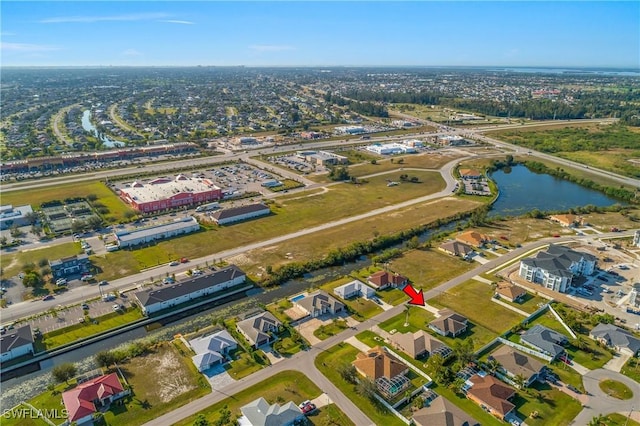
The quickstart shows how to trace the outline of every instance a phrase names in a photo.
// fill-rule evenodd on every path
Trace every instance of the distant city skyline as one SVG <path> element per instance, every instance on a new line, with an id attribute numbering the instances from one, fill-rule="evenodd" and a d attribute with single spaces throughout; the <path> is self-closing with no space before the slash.
<path id="1" fill-rule="evenodd" d="M 0 3 L 1 17 L 1 66 L 360 66 L 579 67 L 640 68 L 640 1 L 594 2 L 431 2 L 333 2 L 254 2 L 178 1 L 106 2 L 4 1 Z"/>

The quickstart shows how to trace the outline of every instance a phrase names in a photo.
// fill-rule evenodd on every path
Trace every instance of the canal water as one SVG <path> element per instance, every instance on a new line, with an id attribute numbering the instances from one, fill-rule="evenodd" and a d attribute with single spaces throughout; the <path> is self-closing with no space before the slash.
<path id="1" fill-rule="evenodd" d="M 95 126 L 91 122 L 91 113 L 88 109 L 83 112 L 81 123 L 84 130 L 91 132 L 98 138 L 102 141 L 104 145 L 111 148 L 116 147 L 124 146 L 126 144 L 121 141 L 110 140 L 107 136 L 99 134 Z"/>
<path id="2" fill-rule="evenodd" d="M 523 166 L 517 166 L 507 170 L 501 170 L 492 175 L 500 190 L 500 196 L 493 206 L 491 214 L 505 216 L 509 215 L 514 216 L 524 214 L 534 209 L 545 210 L 563 210 L 573 207 L 588 205 L 605 206 L 613 205 L 618 201 L 599 192 L 582 187 L 574 183 L 555 178 L 549 175 L 534 173 Z M 93 355 L 102 350 L 112 349 L 140 338 L 168 338 L 180 332 L 186 333 L 210 324 L 210 315 L 233 307 L 238 302 L 231 302 L 209 309 L 192 316 L 172 322 L 153 332 L 148 332 L 142 327 L 53 358 L 41 363 L 41 370 L 2 382 L 2 395 L 1 408 L 6 409 L 43 391 L 51 380 L 50 370 L 55 365 L 65 362 L 75 362 L 80 372 L 91 370 L 96 367 L 93 361 Z M 348 274 L 371 264 L 370 258 L 363 256 L 357 261 L 337 267 L 326 268 L 310 273 L 299 279 L 292 280 L 270 291 L 255 290 L 244 300 L 249 308 L 254 307 L 297 294 L 309 288 Z M 418 238 L 423 243 L 436 233 L 453 230 L 460 222 L 454 222 L 437 229 L 427 231 Z"/>

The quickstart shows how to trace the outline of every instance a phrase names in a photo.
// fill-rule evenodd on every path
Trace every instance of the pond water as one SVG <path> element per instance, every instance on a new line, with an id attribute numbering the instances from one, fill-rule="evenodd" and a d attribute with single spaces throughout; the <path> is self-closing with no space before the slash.
<path id="1" fill-rule="evenodd" d="M 84 110 L 81 122 L 84 130 L 91 132 L 102 141 L 104 145 L 111 148 L 116 147 L 124 146 L 126 144 L 121 141 L 117 141 L 109 139 L 106 135 L 99 135 L 97 130 L 95 126 L 91 122 L 90 117 L 91 119 L 91 114 L 89 110 Z"/>
<path id="2" fill-rule="evenodd" d="M 513 167 L 494 172 L 491 177 L 497 184 L 501 194 L 493 205 L 490 215 L 517 216 L 527 213 L 535 209 L 543 211 L 560 210 L 566 210 L 580 206 L 591 205 L 602 207 L 622 202 L 606 195 L 598 191 L 583 187 L 575 183 L 545 174 L 534 173 L 524 166 L 520 165 Z"/>

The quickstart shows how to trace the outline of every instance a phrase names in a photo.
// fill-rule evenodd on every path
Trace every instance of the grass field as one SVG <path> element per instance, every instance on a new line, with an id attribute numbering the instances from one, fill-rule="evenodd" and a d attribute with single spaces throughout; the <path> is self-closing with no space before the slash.
<path id="1" fill-rule="evenodd" d="M 428 290 L 457 276 L 474 268 L 474 264 L 446 254 L 436 249 L 426 249 L 424 250 L 412 250 L 404 253 L 398 258 L 392 260 L 389 264 L 390 269 L 407 277 L 413 282 L 415 286 L 423 289 Z"/>
<path id="2" fill-rule="evenodd" d="M 606 393 L 610 396 L 617 399 L 623 400 L 627 400 L 633 398 L 633 393 L 631 389 L 623 383 L 615 380 L 608 379 L 600 381 L 599 386 L 602 391 Z"/>
<path id="3" fill-rule="evenodd" d="M 345 363 L 350 363 L 355 359 L 358 349 L 346 343 L 342 343 L 327 349 L 317 356 L 315 360 L 316 367 L 335 385 L 339 388 L 341 392 L 355 404 L 377 425 L 394 426 L 400 426 L 405 424 L 388 411 L 382 411 L 371 403 L 367 398 L 362 396 L 355 391 L 355 386 L 345 381 L 338 372 L 339 367 Z"/>
<path id="4" fill-rule="evenodd" d="M 241 415 L 240 408 L 258 398 L 263 397 L 271 404 L 275 403 L 282 404 L 291 401 L 298 404 L 307 399 L 313 399 L 321 395 L 321 390 L 302 373 L 295 371 L 284 371 L 273 376 L 266 380 L 233 395 L 177 423 L 176 426 L 193 425 L 196 418 L 202 414 L 212 425 L 220 419 L 220 411 L 225 405 L 231 412 L 232 418 Z M 334 406 L 330 411 L 339 418 L 344 418 L 344 414 Z"/>
<path id="5" fill-rule="evenodd" d="M 625 364 L 621 370 L 621 373 L 627 376 L 640 383 L 640 359 L 636 358 L 630 358 Z"/>
<path id="6" fill-rule="evenodd" d="M 319 327 L 313 332 L 314 336 L 321 340 L 324 340 L 334 335 L 338 334 L 342 331 L 348 328 L 346 321 L 337 319 L 335 319 L 330 323 Z"/>
<path id="7" fill-rule="evenodd" d="M 51 410 L 50 412 L 57 409 L 60 414 L 64 407 L 61 403 L 61 393 L 71 389 L 75 387 L 77 383 L 74 378 L 67 383 L 56 384 L 53 390 L 48 390 L 27 401 L 25 401 L 37 410 Z M 19 416 L 10 416 L 4 413 L 1 422 L 2 426 L 47 426 L 50 424 L 39 418 L 19 418 Z M 16 411 L 27 410 L 30 408 L 26 405 L 22 404 L 16 407 Z M 59 424 L 63 422 L 64 418 L 50 418 L 55 424 Z M 8 410 L 10 407 L 2 407 Z"/>
<path id="8" fill-rule="evenodd" d="M 581 403 L 568 395 L 546 384 L 535 383 L 528 391 L 519 390 L 512 401 L 516 406 L 516 412 L 521 419 L 525 419 L 527 425 L 536 426 L 543 426 L 550 425 L 565 426 L 571 424 L 573 420 L 582 409 Z M 529 416 L 534 412 L 538 413 L 535 417 Z"/>
<path id="9" fill-rule="evenodd" d="M 418 168 L 423 169 L 439 169 L 443 166 L 451 161 L 462 156 L 458 154 L 424 153 L 426 154 L 410 155 L 402 156 L 402 162 L 398 163 L 399 158 L 376 159 L 376 164 L 364 163 L 353 165 L 349 167 L 349 171 L 350 175 L 358 177 L 366 176 L 389 171 L 396 171 L 403 168 L 408 169 Z M 406 170 L 405 173 L 411 175 L 415 170 Z"/>
<path id="10" fill-rule="evenodd" d="M 381 323 L 380 323 L 379 327 L 390 333 L 393 329 L 397 333 L 415 332 L 420 330 L 424 330 L 428 329 L 428 323 L 434 320 L 435 316 L 427 310 L 417 307 L 409 307 L 409 317 L 408 326 L 405 326 L 406 314 L 406 307 L 405 312 Z"/>
<path id="11" fill-rule="evenodd" d="M 134 212 L 122 200 L 105 185 L 101 182 L 97 181 L 91 182 L 82 182 L 57 185 L 54 187 L 27 189 L 12 191 L 2 194 L 3 204 L 9 204 L 18 205 L 31 204 L 34 208 L 38 207 L 44 202 L 55 200 L 63 200 L 67 198 L 85 197 L 90 194 L 94 194 L 98 197 L 96 201 L 101 203 L 110 210 L 104 217 L 108 222 L 117 222 L 125 220 L 125 213 L 128 211 Z"/>
<path id="12" fill-rule="evenodd" d="M 70 326 L 47 333 L 43 334 L 42 341 L 38 343 L 48 350 L 84 338 L 127 324 L 131 323 L 144 317 L 140 309 L 133 308 L 129 308 L 125 311 L 115 312 L 92 319 L 83 323 L 74 324 Z M 96 320 L 97 325 L 90 321 Z"/>
<path id="13" fill-rule="evenodd" d="M 481 326 L 491 331 L 496 334 L 501 334 L 521 322 L 524 318 L 520 315 L 506 308 L 491 302 L 491 298 L 494 294 L 494 290 L 490 285 L 473 280 L 469 280 L 449 290 L 430 300 L 429 303 L 438 307 L 447 307 L 465 316 L 473 323 Z M 482 305 L 482 309 L 477 308 Z"/>
<path id="14" fill-rule="evenodd" d="M 611 413 L 601 418 L 599 426 L 640 426 L 640 423 L 621 414 L 617 413 Z"/>
<path id="15" fill-rule="evenodd" d="M 41 260 L 53 260 L 82 253 L 83 251 L 79 242 L 74 243 L 70 242 L 37 249 L 17 252 L 0 256 L 0 265 L 2 269 L 3 276 L 15 276 L 22 270 L 25 265 L 33 264 L 37 266 Z"/>

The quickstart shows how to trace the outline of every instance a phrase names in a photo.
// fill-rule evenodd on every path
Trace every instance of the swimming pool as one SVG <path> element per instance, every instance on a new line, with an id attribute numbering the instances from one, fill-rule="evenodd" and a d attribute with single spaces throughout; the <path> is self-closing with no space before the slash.
<path id="1" fill-rule="evenodd" d="M 302 299 L 306 296 L 304 294 L 300 294 L 290 299 L 293 302 L 297 302 L 297 301 Z"/>

